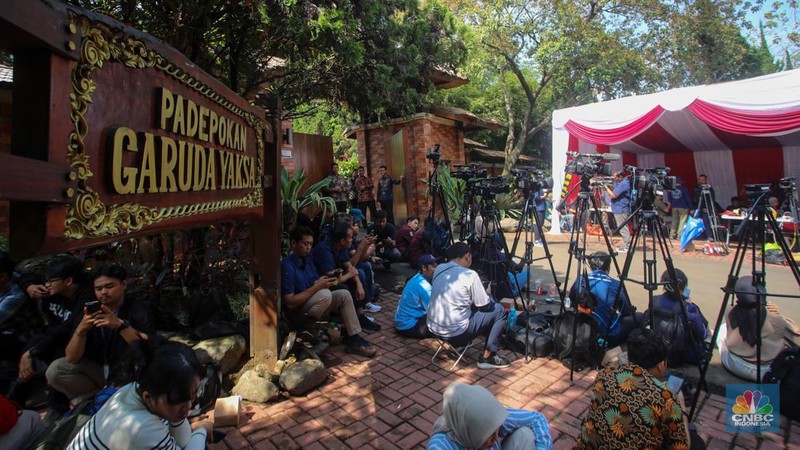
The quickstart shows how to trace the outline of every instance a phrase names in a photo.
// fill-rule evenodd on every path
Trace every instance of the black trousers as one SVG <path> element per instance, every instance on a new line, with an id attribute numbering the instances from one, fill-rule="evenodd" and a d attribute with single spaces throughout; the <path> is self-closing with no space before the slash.
<path id="1" fill-rule="evenodd" d="M 388 223 L 395 225 L 393 213 L 393 200 L 378 200 L 381 210 L 387 211 L 388 219 Z"/>

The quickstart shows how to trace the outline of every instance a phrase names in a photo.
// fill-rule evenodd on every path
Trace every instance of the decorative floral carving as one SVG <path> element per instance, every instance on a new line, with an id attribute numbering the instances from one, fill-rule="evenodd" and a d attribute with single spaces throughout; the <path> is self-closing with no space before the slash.
<path id="1" fill-rule="evenodd" d="M 82 36 L 80 53 L 81 57 L 72 72 L 72 84 L 73 90 L 70 94 L 71 113 L 70 118 L 75 129 L 69 133 L 67 154 L 68 160 L 78 177 L 78 190 L 73 204 L 67 206 L 67 218 L 65 222 L 65 236 L 69 239 L 80 239 L 131 233 L 161 221 L 234 208 L 253 208 L 262 204 L 263 194 L 259 186 L 240 198 L 196 204 L 161 207 L 150 207 L 134 203 L 118 205 L 105 205 L 97 192 L 90 188 L 86 181 L 93 176 L 88 155 L 85 154 L 85 138 L 88 132 L 86 113 L 97 85 L 91 78 L 92 72 L 107 63 L 120 63 L 132 69 L 156 68 L 243 119 L 255 132 L 257 153 L 256 180 L 263 180 L 264 148 L 264 124 L 256 115 L 237 106 L 203 83 L 172 64 L 154 50 L 150 50 L 144 42 L 129 36 L 102 23 L 94 22 L 83 16 L 72 14 L 70 18 L 71 26 L 75 26 Z"/>

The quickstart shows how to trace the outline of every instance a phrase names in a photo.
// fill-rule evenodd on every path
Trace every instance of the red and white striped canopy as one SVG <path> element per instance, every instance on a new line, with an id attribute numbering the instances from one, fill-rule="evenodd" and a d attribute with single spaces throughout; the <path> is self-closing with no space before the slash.
<path id="1" fill-rule="evenodd" d="M 698 174 L 707 174 L 721 204 L 727 204 L 730 197 L 740 194 L 744 184 L 771 182 L 787 176 L 800 177 L 800 69 L 739 81 L 674 89 L 654 94 L 629 97 L 554 111 L 552 120 L 553 140 L 552 158 L 554 178 L 558 187 L 563 180 L 568 150 L 589 153 L 616 153 L 623 157 L 613 165 L 619 170 L 624 165 L 634 165 L 641 168 L 664 166 L 671 167 L 670 175 L 682 176 L 688 189 L 692 190 Z M 560 190 L 554 189 L 555 205 L 560 197 Z"/>

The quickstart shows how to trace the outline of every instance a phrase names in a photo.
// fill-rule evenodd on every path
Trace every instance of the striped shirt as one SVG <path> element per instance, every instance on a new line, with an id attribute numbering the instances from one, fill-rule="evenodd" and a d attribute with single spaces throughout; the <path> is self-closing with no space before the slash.
<path id="1" fill-rule="evenodd" d="M 111 398 L 81 429 L 67 448 L 69 450 L 144 450 L 148 449 L 169 450 L 178 449 L 203 450 L 206 444 L 206 430 L 201 428 L 192 432 L 189 422 L 185 419 L 176 424 L 172 424 L 149 412 L 143 403 L 135 388 L 135 383 L 130 383 L 119 390 Z"/>
<path id="2" fill-rule="evenodd" d="M 509 435 L 519 428 L 523 427 L 527 427 L 533 431 L 535 438 L 535 450 L 549 450 L 553 446 L 549 423 L 543 415 L 537 412 L 525 410 L 511 409 L 507 408 L 508 416 L 499 429 L 499 438 L 489 450 L 501 450 L 503 438 Z M 465 450 L 467 449 L 451 439 L 449 435 L 445 433 L 436 433 L 428 441 L 428 450 Z"/>

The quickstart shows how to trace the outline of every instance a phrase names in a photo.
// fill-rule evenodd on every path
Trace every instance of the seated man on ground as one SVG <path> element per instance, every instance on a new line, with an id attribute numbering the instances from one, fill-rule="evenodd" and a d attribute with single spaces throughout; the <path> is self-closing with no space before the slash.
<path id="1" fill-rule="evenodd" d="M 767 301 L 764 295 L 766 292 L 762 286 L 755 287 L 751 276 L 746 276 L 738 279 L 735 286 L 736 304 L 728 313 L 725 326 L 721 327 L 717 341 L 723 366 L 734 375 L 750 381 L 757 381 L 758 375 L 759 330 L 758 321 L 759 313 L 761 318 L 760 333 L 760 374 L 762 378 L 770 368 L 772 362 L 785 348 L 800 343 L 800 328 L 791 318 L 781 315 L 778 305 Z M 757 308 L 761 309 L 760 314 Z"/>
<path id="2" fill-rule="evenodd" d="M 333 287 L 333 290 L 342 289 L 350 289 L 351 295 L 355 292 L 353 298 L 361 328 L 371 331 L 380 331 L 380 325 L 363 314 L 364 307 L 371 299 L 367 298 L 367 292 L 353 261 L 359 261 L 363 253 L 370 244 L 369 239 L 364 239 L 355 254 L 349 254 L 353 238 L 353 230 L 350 224 L 339 222 L 334 227 L 330 239 L 319 243 L 311 249 L 311 257 L 319 275 L 330 275 L 336 268 L 343 268 L 344 274 L 338 279 L 340 283 Z M 348 284 L 352 285 L 352 289 L 348 288 Z"/>
<path id="3" fill-rule="evenodd" d="M 378 258 L 374 256 L 375 250 L 375 237 L 367 235 L 364 239 L 359 240 L 358 237 L 360 233 L 360 222 L 348 216 L 341 219 L 340 221 L 351 225 L 353 239 L 349 251 L 351 265 L 355 266 L 358 272 L 359 279 L 364 289 L 366 301 L 363 310 L 370 313 L 378 312 L 383 308 L 375 303 L 379 301 L 380 290 L 374 279 L 374 273 L 373 260 Z M 354 294 L 352 288 L 350 294 Z"/>
<path id="4" fill-rule="evenodd" d="M 407 337 L 418 338 L 425 338 L 430 336 L 427 326 L 427 310 L 430 302 L 431 288 L 430 282 L 437 265 L 436 258 L 429 254 L 420 258 L 421 268 L 406 284 L 402 292 L 395 315 L 395 328 L 399 334 Z"/>
<path id="5" fill-rule="evenodd" d="M 330 288 L 339 283 L 343 275 L 337 277 L 332 273 L 319 276 L 313 261 L 309 256 L 313 242 L 313 231 L 305 227 L 297 227 L 291 233 L 291 251 L 281 262 L 281 292 L 284 305 L 291 311 L 296 311 L 317 319 L 327 318 L 331 312 L 337 312 L 343 321 L 347 335 L 347 351 L 367 357 L 373 357 L 377 350 L 360 336 L 361 330 L 351 294 L 345 289 L 331 291 Z"/>
<path id="6" fill-rule="evenodd" d="M 0 394 L 0 449 L 24 449 L 31 448 L 36 441 L 39 435 L 44 431 L 44 427 L 39 415 L 36 411 L 19 409 L 17 405 L 13 403 L 4 396 Z"/>
<path id="7" fill-rule="evenodd" d="M 369 234 L 375 235 L 376 256 L 380 257 L 383 261 L 384 266 L 388 271 L 391 267 L 391 263 L 400 261 L 402 257 L 400 250 L 396 248 L 395 239 L 397 235 L 397 231 L 394 225 L 388 222 L 388 215 L 386 211 L 382 210 L 376 212 L 374 225 Z"/>
<path id="8" fill-rule="evenodd" d="M 415 216 L 412 215 L 407 218 L 405 223 L 397 232 L 395 243 L 396 248 L 400 251 L 402 257 L 405 261 L 409 259 L 409 254 L 414 236 L 419 228 L 419 219 Z"/>
<path id="9" fill-rule="evenodd" d="M 34 378 L 44 378 L 49 364 L 55 360 L 64 356 L 66 347 L 71 335 L 74 316 L 82 314 L 84 303 L 96 300 L 92 285 L 88 280 L 82 262 L 73 256 L 64 254 L 53 258 L 45 267 L 43 277 L 34 273 L 22 273 L 20 280 L 20 286 L 29 296 L 40 301 L 46 327 L 42 332 L 34 335 L 26 342 L 19 363 L 18 379 L 9 395 L 10 399 L 20 404 L 24 404 L 34 384 Z M 56 390 L 50 388 L 47 403 L 53 414 L 49 414 L 45 421 L 53 420 L 69 408 L 67 397 Z"/>
<path id="10" fill-rule="evenodd" d="M 569 294 L 572 305 L 576 305 L 585 312 L 590 311 L 596 321 L 600 333 L 606 340 L 610 348 L 622 344 L 627 338 L 629 333 L 644 319 L 641 313 L 635 313 L 635 309 L 630 302 L 625 290 L 620 291 L 621 283 L 607 274 L 611 264 L 611 257 L 605 252 L 599 251 L 588 256 L 591 271 L 584 281 L 583 276 L 579 276 L 571 287 Z"/>
<path id="11" fill-rule="evenodd" d="M 688 278 L 684 272 L 679 269 L 675 269 L 677 278 L 678 292 L 674 287 L 667 270 L 662 273 L 661 279 L 664 289 L 664 293 L 653 298 L 652 302 L 654 322 L 649 328 L 666 337 L 669 344 L 669 363 L 671 367 L 676 367 L 685 363 L 698 364 L 705 355 L 705 340 L 707 336 L 707 322 L 697 305 L 691 302 L 688 284 Z M 684 309 L 691 333 L 684 328 Z M 645 311 L 644 316 L 649 321 L 651 311 Z"/>
<path id="12" fill-rule="evenodd" d="M 428 442 L 428 450 L 488 449 L 492 450 L 509 449 L 525 449 L 548 450 L 553 446 L 549 423 L 543 415 L 534 411 L 506 408 L 483 386 L 453 382 L 444 390 L 442 414 L 434 424 L 432 435 Z"/>
<path id="13" fill-rule="evenodd" d="M 645 331 L 632 337 L 628 344 L 628 355 L 630 363 L 616 369 L 606 368 L 598 374 L 593 386 L 590 407 L 585 416 L 574 449 L 612 449 L 619 450 L 644 448 L 672 450 L 687 449 L 689 444 L 688 422 L 683 417 L 682 396 L 677 396 L 658 379 L 666 373 L 668 349 L 664 338 L 654 332 Z"/>
<path id="14" fill-rule="evenodd" d="M 432 283 L 431 299 L 428 311 L 427 327 L 433 335 L 445 339 L 456 347 L 464 346 L 480 335 L 485 337 L 485 344 L 483 352 L 478 361 L 478 368 L 486 369 L 506 367 L 510 365 L 509 360 L 497 353 L 501 347 L 500 338 L 505 327 L 506 313 L 503 307 L 492 299 L 484 288 L 477 272 L 470 269 L 472 258 L 469 245 L 464 242 L 457 242 L 446 251 L 449 262 L 439 265 L 434 272 Z"/>
<path id="15" fill-rule="evenodd" d="M 65 351 L 65 357 L 55 361 L 48 367 L 46 375 L 50 385 L 67 396 L 74 405 L 92 397 L 106 386 L 119 387 L 133 381 L 136 364 L 141 355 L 141 343 L 155 333 L 155 327 L 150 306 L 146 302 L 126 299 L 127 270 L 115 263 L 98 266 L 90 273 L 97 301 L 85 304 L 82 311 L 73 318 L 73 332 Z"/>

